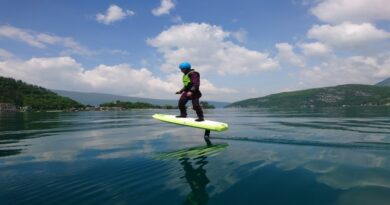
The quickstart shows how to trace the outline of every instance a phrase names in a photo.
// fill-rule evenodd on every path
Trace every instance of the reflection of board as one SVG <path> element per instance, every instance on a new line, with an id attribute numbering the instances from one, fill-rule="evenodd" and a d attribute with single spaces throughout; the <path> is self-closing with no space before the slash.
<path id="1" fill-rule="evenodd" d="M 219 122 L 206 120 L 201 122 L 197 122 L 194 118 L 176 118 L 176 116 L 172 115 L 158 114 L 154 114 L 153 117 L 154 118 L 164 122 L 172 123 L 187 126 L 203 129 L 213 131 L 223 131 L 228 129 L 228 124 Z"/>
<path id="2" fill-rule="evenodd" d="M 209 157 L 218 155 L 219 153 L 220 152 L 228 147 L 228 144 L 215 144 L 217 145 L 207 146 L 201 146 L 183 149 L 175 151 L 162 153 L 158 154 L 155 158 L 159 160 L 170 159 L 190 158 L 194 158 L 204 156 L 209 156 Z"/>

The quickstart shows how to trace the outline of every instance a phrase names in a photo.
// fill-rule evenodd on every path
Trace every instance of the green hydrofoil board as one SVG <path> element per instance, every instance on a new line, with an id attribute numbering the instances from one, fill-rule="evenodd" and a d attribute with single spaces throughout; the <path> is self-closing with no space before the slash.
<path id="1" fill-rule="evenodd" d="M 207 120 L 200 122 L 195 121 L 195 118 L 176 118 L 176 116 L 172 115 L 158 114 L 154 114 L 152 117 L 161 121 L 181 125 L 197 128 L 213 131 L 218 131 L 218 132 L 227 130 L 228 128 L 228 124 L 220 122 L 213 121 Z"/>

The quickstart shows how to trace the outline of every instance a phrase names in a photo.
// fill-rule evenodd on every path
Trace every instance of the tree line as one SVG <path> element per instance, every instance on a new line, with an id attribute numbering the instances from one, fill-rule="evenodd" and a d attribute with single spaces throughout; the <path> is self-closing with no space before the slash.
<path id="1" fill-rule="evenodd" d="M 60 96 L 53 92 L 45 88 L 34 85 L 28 84 L 20 80 L 16 80 L 11 78 L 0 77 L 0 102 L 5 103 L 10 103 L 14 104 L 18 108 L 24 107 L 28 107 L 32 110 L 62 110 L 76 108 L 81 108 L 85 106 L 76 101 L 69 98 Z"/>

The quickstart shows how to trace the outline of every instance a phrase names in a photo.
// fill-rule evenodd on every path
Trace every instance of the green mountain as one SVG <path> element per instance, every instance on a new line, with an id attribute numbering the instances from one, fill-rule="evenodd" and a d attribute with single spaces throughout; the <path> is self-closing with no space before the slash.
<path id="1" fill-rule="evenodd" d="M 388 78 L 376 84 L 378 86 L 390 86 L 390 78 Z"/>
<path id="2" fill-rule="evenodd" d="M 342 85 L 333 87 L 328 87 L 312 89 L 274 94 L 263 97 L 249 99 L 233 103 L 226 107 L 259 107 L 272 108 L 270 107 L 281 108 L 316 107 L 330 107 L 353 106 L 370 106 L 385 105 L 390 106 L 390 87 L 375 86 L 369 85 L 350 84 L 346 85 Z"/>
<path id="3" fill-rule="evenodd" d="M 19 80 L 18 81 L 14 79 L 2 77 L 0 75 L 0 103 L 11 103 L 18 107 L 27 106 L 34 110 L 63 110 L 73 108 L 79 108 L 83 107 L 83 105 L 69 98 L 60 96 L 53 92 L 44 88 L 34 85 L 28 84 Z"/>

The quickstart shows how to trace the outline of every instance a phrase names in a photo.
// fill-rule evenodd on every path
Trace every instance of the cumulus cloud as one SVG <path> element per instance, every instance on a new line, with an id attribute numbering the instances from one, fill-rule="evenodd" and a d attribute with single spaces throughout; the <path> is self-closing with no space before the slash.
<path id="1" fill-rule="evenodd" d="M 312 67 L 305 69 L 301 70 L 299 74 L 304 87 L 310 87 L 331 86 L 335 85 L 352 83 L 359 84 L 373 84 L 378 82 L 390 76 L 390 55 L 379 57 L 353 56 L 344 58 L 338 57 L 334 57 L 330 59 Z"/>
<path id="2" fill-rule="evenodd" d="M 131 16 L 135 15 L 135 12 L 130 10 L 124 10 L 118 6 L 116 5 L 110 5 L 105 14 L 99 13 L 96 16 L 96 20 L 100 23 L 102 23 L 107 25 L 117 21 L 119 21 L 129 16 Z"/>
<path id="3" fill-rule="evenodd" d="M 328 55 L 331 51 L 331 49 L 329 47 L 322 43 L 318 42 L 315 42 L 311 43 L 305 43 L 299 44 L 299 47 L 303 50 L 303 54 L 306 56 L 323 56 Z"/>
<path id="4" fill-rule="evenodd" d="M 324 25 L 315 25 L 308 31 L 307 36 L 309 38 L 318 40 L 323 43 L 331 47 L 343 50 L 357 50 L 355 49 L 363 50 L 368 47 L 372 48 L 385 41 L 390 39 L 390 33 L 384 30 L 378 29 L 373 25 L 369 23 L 355 24 L 346 22 L 341 24 L 333 26 L 328 24 Z"/>
<path id="5" fill-rule="evenodd" d="M 88 55 L 92 52 L 87 49 L 71 38 L 67 37 L 62 37 L 54 35 L 44 33 L 40 33 L 7 25 L 0 26 L 0 38 L 7 38 L 19 41 L 26 43 L 31 46 L 43 49 L 48 47 L 46 46 L 52 45 L 61 46 L 66 48 L 68 53 L 71 53 L 83 55 Z"/>
<path id="6" fill-rule="evenodd" d="M 158 96 L 161 94 L 171 93 L 177 90 L 177 85 L 165 81 L 153 75 L 152 72 L 145 68 L 135 69 L 126 64 L 121 64 L 119 65 L 109 66 L 105 65 L 101 65 L 91 70 L 85 71 L 82 76 L 83 81 L 90 85 L 94 90 L 98 90 L 106 93 L 110 93 L 115 92 L 118 94 L 133 95 L 146 97 L 147 96 L 155 96 L 161 98 L 165 96 Z"/>
<path id="7" fill-rule="evenodd" d="M 301 56 L 297 54 L 293 51 L 293 46 L 287 43 L 279 43 L 275 45 L 278 51 L 277 58 L 280 62 L 285 64 L 289 66 L 301 67 L 305 67 L 305 59 Z"/>
<path id="8" fill-rule="evenodd" d="M 145 96 L 149 94 L 156 94 L 160 92 L 165 93 L 175 90 L 176 85 L 164 81 L 154 76 L 147 68 L 136 69 L 126 64 L 114 65 L 115 66 L 100 65 L 90 70 L 83 69 L 83 66 L 70 57 L 58 57 L 54 58 L 32 58 L 26 61 L 6 61 L 0 62 L 0 75 L 12 77 L 31 83 L 54 89 L 76 90 L 83 91 L 96 91 L 119 94 Z"/>
<path id="9" fill-rule="evenodd" d="M 133 96 L 155 98 L 164 98 L 173 99 L 173 93 L 181 88 L 181 74 L 170 75 L 165 79 L 156 76 L 148 68 L 134 68 L 127 64 L 111 65 L 100 65 L 88 70 L 74 59 L 70 57 L 54 57 L 52 58 L 32 58 L 26 61 L 14 59 L 0 61 L 0 76 L 4 76 L 22 80 L 32 84 L 40 85 L 47 88 L 54 89 L 107 93 L 129 96 Z M 206 79 L 202 79 L 201 89 L 207 96 L 213 99 L 222 99 L 223 95 L 235 92 L 235 90 L 227 88 L 217 88 Z"/>
<path id="10" fill-rule="evenodd" d="M 206 72 L 217 72 L 220 74 L 238 74 L 262 71 L 277 69 L 279 65 L 277 61 L 268 56 L 268 54 L 246 48 L 235 44 L 229 40 L 231 33 L 223 30 L 221 27 L 204 23 L 189 23 L 187 24 L 175 25 L 162 32 L 156 37 L 147 40 L 148 44 L 158 49 L 163 55 L 165 61 L 162 67 L 163 70 L 169 72 L 177 69 L 177 64 L 182 61 L 189 61 L 196 65 L 196 69 Z"/>
<path id="11" fill-rule="evenodd" d="M 152 14 L 156 16 L 160 16 L 165 14 L 169 14 L 170 12 L 175 6 L 174 2 L 171 0 L 161 0 L 161 3 L 159 7 L 152 10 Z"/>
<path id="12" fill-rule="evenodd" d="M 334 23 L 339 23 L 347 21 L 358 23 L 375 21 L 376 20 L 390 20 L 390 1 L 386 0 L 324 0 L 313 8 L 311 9 L 311 13 L 317 17 L 321 20 L 325 22 Z"/>
<path id="13" fill-rule="evenodd" d="M 390 20 L 390 2 L 383 0 L 322 0 L 324 1 L 315 2 L 311 12 L 321 20 L 328 23 L 321 25 L 313 25 L 306 35 L 308 40 L 316 40 L 313 42 L 302 42 L 298 43 L 306 60 L 311 63 L 305 68 L 300 70 L 298 74 L 300 81 L 300 86 L 306 87 L 334 86 L 333 85 L 352 83 L 367 84 L 373 84 L 390 76 L 390 54 L 388 50 L 390 47 L 390 33 L 382 28 L 376 26 L 373 21 L 382 20 Z"/>
<path id="14" fill-rule="evenodd" d="M 67 89 L 72 90 L 79 88 L 83 88 L 87 85 L 80 80 L 80 75 L 83 70 L 82 66 L 73 59 L 69 57 L 60 57 L 56 58 L 32 58 L 26 61 L 16 60 L 0 61 L 0 75 L 3 76 L 12 77 L 16 79 L 20 79 L 30 83 L 48 87 L 49 88 L 59 89 L 63 87 Z"/>
<path id="15" fill-rule="evenodd" d="M 310 9 L 311 13 L 327 24 L 317 25 L 313 25 L 307 32 L 305 40 L 297 43 L 303 53 L 303 57 L 307 63 L 306 67 L 293 74 L 299 78 L 299 87 L 304 88 L 327 86 L 332 86 L 340 84 L 354 83 L 365 84 L 373 84 L 390 76 L 390 54 L 388 51 L 390 47 L 390 32 L 374 24 L 375 21 L 382 20 L 390 20 L 390 2 L 385 0 L 317 0 L 310 3 L 314 6 Z"/>

